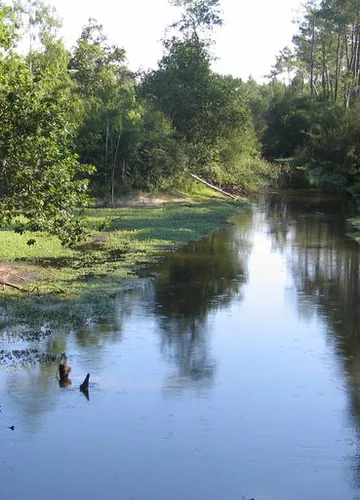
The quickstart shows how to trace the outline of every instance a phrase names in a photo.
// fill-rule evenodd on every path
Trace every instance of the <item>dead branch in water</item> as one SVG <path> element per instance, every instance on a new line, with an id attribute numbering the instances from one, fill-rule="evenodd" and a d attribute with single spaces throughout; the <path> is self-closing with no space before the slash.
<path id="1" fill-rule="evenodd" d="M 80 386 L 80 390 L 82 391 L 88 389 L 89 383 L 90 374 L 88 373 L 87 372 L 86 378 L 85 378 L 83 383 Z"/>
<path id="2" fill-rule="evenodd" d="M 83 383 L 80 386 L 80 392 L 82 392 L 85 396 L 88 401 L 89 399 L 89 383 L 90 375 L 91 374 L 87 373 L 86 378 L 85 378 Z"/>

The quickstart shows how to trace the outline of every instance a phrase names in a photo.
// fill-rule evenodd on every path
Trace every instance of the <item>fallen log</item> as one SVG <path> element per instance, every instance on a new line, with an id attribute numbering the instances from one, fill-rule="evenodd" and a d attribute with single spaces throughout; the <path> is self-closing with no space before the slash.
<path id="1" fill-rule="evenodd" d="M 224 195 L 233 199 L 237 199 L 237 197 L 225 191 L 220 188 L 209 183 L 198 176 L 192 173 L 185 170 L 185 174 L 189 176 L 202 183 L 211 189 L 215 190 L 215 191 L 219 192 Z"/>
<path id="2" fill-rule="evenodd" d="M 36 285 L 31 289 L 24 288 L 11 282 L 6 281 L 0 279 L 0 285 L 2 285 L 4 291 L 6 286 L 17 290 L 24 293 L 28 293 L 31 294 L 35 292 L 40 293 L 40 286 Z M 65 293 L 64 289 L 54 285 L 46 285 L 48 289 L 49 288 L 53 287 L 52 288 L 56 291 L 52 293 L 60 293 L 64 294 Z"/>
<path id="3" fill-rule="evenodd" d="M 0 285 L 4 286 L 3 287 L 4 290 L 6 286 L 12 288 L 13 288 L 24 293 L 29 293 L 29 290 L 28 290 L 24 288 L 7 281 L 0 280 Z"/>

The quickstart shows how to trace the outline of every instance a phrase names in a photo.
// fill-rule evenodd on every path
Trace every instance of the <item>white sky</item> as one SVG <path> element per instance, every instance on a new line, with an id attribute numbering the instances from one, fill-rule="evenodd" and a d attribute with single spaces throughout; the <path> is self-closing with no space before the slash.
<path id="1" fill-rule="evenodd" d="M 215 54 L 218 58 L 213 67 L 219 73 L 228 73 L 247 79 L 249 75 L 260 81 L 268 72 L 275 60 L 275 56 L 284 46 L 289 44 L 296 28 L 292 23 L 300 8 L 302 0 L 221 0 L 225 25 L 216 32 Z M 105 32 L 111 41 L 125 48 L 129 65 L 132 70 L 154 68 L 162 53 L 161 40 L 165 27 L 178 18 L 178 10 L 169 6 L 167 0 L 49 0 L 56 8 L 64 24 L 62 35 L 70 48 L 79 36 L 82 27 L 90 17 L 96 18 L 104 27 Z"/>

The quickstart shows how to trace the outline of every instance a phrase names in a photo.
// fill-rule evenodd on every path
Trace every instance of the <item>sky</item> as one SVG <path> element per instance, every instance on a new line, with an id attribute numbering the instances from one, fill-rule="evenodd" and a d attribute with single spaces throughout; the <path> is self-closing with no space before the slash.
<path id="1" fill-rule="evenodd" d="M 266 74 L 268 74 L 277 54 L 284 46 L 289 45 L 296 28 L 292 22 L 299 14 L 302 0 L 220 0 L 223 12 L 224 26 L 216 30 L 214 51 L 217 58 L 212 68 L 219 73 L 232 74 L 245 80 L 250 76 L 261 82 Z M 178 10 L 170 6 L 167 0 L 49 0 L 55 7 L 64 24 L 62 34 L 67 46 L 72 47 L 79 36 L 82 28 L 90 17 L 94 18 L 103 25 L 110 42 L 125 48 L 129 67 L 133 70 L 155 68 L 162 53 L 161 40 L 166 26 L 178 19 Z"/>

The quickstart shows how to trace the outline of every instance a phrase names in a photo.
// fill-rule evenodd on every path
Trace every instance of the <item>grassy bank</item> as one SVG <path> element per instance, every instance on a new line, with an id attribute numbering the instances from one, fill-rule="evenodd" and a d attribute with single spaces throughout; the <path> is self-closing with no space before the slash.
<path id="1" fill-rule="evenodd" d="M 229 218 L 243 208 L 245 203 L 223 200 L 199 200 L 195 202 L 170 204 L 158 206 L 140 206 L 109 209 L 88 210 L 87 219 L 91 233 L 87 241 L 71 249 L 62 247 L 57 239 L 45 234 L 37 233 L 16 234 L 11 227 L 1 230 L 0 262 L 7 274 L 7 280 L 30 292 L 23 292 L 7 287 L 0 292 L 0 328 L 12 330 L 18 328 L 37 330 L 46 323 L 53 329 L 61 325 L 67 327 L 75 326 L 90 318 L 95 319 L 109 315 L 112 311 L 112 297 L 115 292 L 134 282 L 147 265 L 154 263 L 167 253 L 192 240 L 198 240 L 227 222 Z M 26 244 L 30 239 L 35 240 L 35 245 Z"/>
<path id="2" fill-rule="evenodd" d="M 352 225 L 354 227 L 355 231 L 348 234 L 348 236 L 349 236 L 355 240 L 356 242 L 360 244 L 360 217 L 356 217 L 348 220 Z"/>

